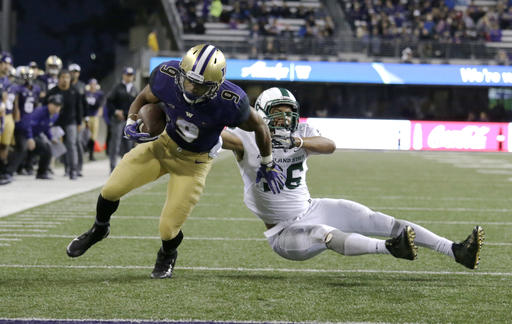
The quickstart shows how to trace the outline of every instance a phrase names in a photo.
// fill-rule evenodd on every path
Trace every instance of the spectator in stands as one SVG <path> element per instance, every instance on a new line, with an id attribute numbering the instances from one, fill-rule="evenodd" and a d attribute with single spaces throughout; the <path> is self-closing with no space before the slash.
<path id="1" fill-rule="evenodd" d="M 223 6 L 221 1 L 219 0 L 213 0 L 210 6 L 210 12 L 209 10 L 210 16 L 211 17 L 212 17 L 214 21 L 218 21 L 223 10 Z"/>
<path id="2" fill-rule="evenodd" d="M 138 93 L 138 88 L 137 90 L 134 84 L 134 75 L 135 71 L 133 67 L 125 67 L 123 70 L 122 81 L 114 86 L 107 98 L 107 106 L 110 122 L 109 133 L 110 131 L 109 141 L 107 146 L 110 163 L 110 171 L 112 172 L 117 164 L 119 157 L 128 152 L 133 146 L 133 142 L 128 140 L 123 137 L 123 132 L 131 102 L 134 100 Z"/>
<path id="3" fill-rule="evenodd" d="M 48 96 L 60 94 L 62 97 L 63 105 L 55 125 L 61 126 L 65 133 L 64 142 L 66 148 L 65 163 L 65 174 L 69 176 L 71 180 L 76 180 L 79 175 L 78 172 L 78 135 L 81 128 L 83 114 L 82 99 L 80 94 L 76 88 L 71 85 L 71 75 L 69 71 L 65 69 L 61 69 L 58 75 L 58 84 L 48 92 Z"/>
<path id="4" fill-rule="evenodd" d="M 488 122 L 490 121 L 488 115 L 486 111 L 481 111 L 479 115 L 479 119 L 477 119 L 481 122 Z"/>
<path id="5" fill-rule="evenodd" d="M 501 42 L 502 36 L 502 32 L 497 21 L 495 21 L 491 23 L 491 27 L 489 31 L 489 41 L 494 42 Z"/>
<path id="6" fill-rule="evenodd" d="M 502 65 L 506 66 L 510 65 L 510 60 L 507 53 L 504 49 L 500 49 L 497 51 L 496 58 L 496 62 L 498 65 Z"/>
<path id="7" fill-rule="evenodd" d="M 412 59 L 413 57 L 413 52 L 411 48 L 409 47 L 407 47 L 403 50 L 402 51 L 401 62 L 404 63 L 413 63 Z"/>
<path id="8" fill-rule="evenodd" d="M 27 148 L 29 152 L 29 156 L 39 156 L 38 171 L 37 169 L 36 179 L 42 179 L 47 180 L 52 179 L 48 171 L 52 155 L 51 147 L 52 135 L 50 129 L 56 121 L 63 103 L 62 95 L 58 94 L 49 96 L 48 101 L 48 105 L 38 107 L 32 114 L 26 115 L 23 117 L 21 125 L 27 139 Z"/>

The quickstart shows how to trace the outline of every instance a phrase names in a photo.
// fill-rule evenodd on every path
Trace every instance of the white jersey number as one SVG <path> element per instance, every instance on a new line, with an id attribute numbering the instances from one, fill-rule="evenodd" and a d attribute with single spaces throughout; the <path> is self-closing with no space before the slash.
<path id="1" fill-rule="evenodd" d="M 176 121 L 176 125 L 178 130 L 177 133 L 188 143 L 190 143 L 197 139 L 199 135 L 199 129 L 196 125 L 185 120 L 179 117 Z"/>
<path id="2" fill-rule="evenodd" d="M 26 114 L 29 114 L 33 112 L 34 108 L 34 98 L 32 97 L 27 97 L 25 102 L 24 105 L 24 110 Z"/>
<path id="3" fill-rule="evenodd" d="M 286 180 L 285 184 L 286 188 L 290 189 L 291 190 L 296 188 L 299 187 L 302 179 L 301 174 L 303 170 L 303 166 L 301 161 L 298 163 L 292 164 L 287 168 L 286 173 Z M 263 187 L 265 192 L 270 191 L 270 189 L 267 183 L 264 183 Z M 294 173 L 299 174 L 299 176 L 294 176 Z M 284 187 L 280 187 L 281 190 Z M 299 172 L 294 172 L 294 171 L 298 171 Z"/>

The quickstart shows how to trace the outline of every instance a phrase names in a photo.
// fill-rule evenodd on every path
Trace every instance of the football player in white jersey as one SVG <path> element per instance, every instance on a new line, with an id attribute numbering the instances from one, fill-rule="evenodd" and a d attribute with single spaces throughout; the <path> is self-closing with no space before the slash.
<path id="1" fill-rule="evenodd" d="M 244 184 L 244 202 L 248 208 L 264 222 L 268 230 L 264 233 L 274 251 L 282 257 L 293 260 L 306 260 L 329 248 L 343 255 L 390 254 L 398 258 L 412 260 L 416 258 L 417 248 L 415 244 L 446 254 L 468 268 L 474 269 L 478 266 L 481 247 L 484 239 L 484 232 L 480 226 L 476 226 L 464 242 L 456 243 L 433 233 L 422 226 L 375 211 L 356 202 L 342 199 L 311 198 L 306 182 L 307 165 L 306 161 L 310 154 L 329 154 L 334 152 L 336 148 L 335 143 L 329 139 L 321 136 L 317 130 L 305 123 L 299 123 L 299 105 L 292 93 L 286 89 L 274 87 L 261 92 L 254 106 L 267 122 L 272 134 L 273 152 L 274 162 L 282 168 L 287 176 L 286 181 L 279 195 L 274 195 L 263 180 L 257 178 L 259 152 L 254 135 L 237 128 L 224 130 L 222 134 L 223 148 L 234 151 Z M 386 240 L 375 239 L 365 235 L 391 237 Z"/>

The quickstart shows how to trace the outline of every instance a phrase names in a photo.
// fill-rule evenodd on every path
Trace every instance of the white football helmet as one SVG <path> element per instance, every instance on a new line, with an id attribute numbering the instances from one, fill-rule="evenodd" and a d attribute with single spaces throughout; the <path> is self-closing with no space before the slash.
<path id="1" fill-rule="evenodd" d="M 292 93 L 288 90 L 284 88 L 273 87 L 262 92 L 256 100 L 255 107 L 258 112 L 267 123 L 271 131 L 275 132 L 276 130 L 293 132 L 297 129 L 299 121 L 299 104 Z M 293 111 L 290 112 L 279 112 L 271 113 L 271 109 L 278 105 L 289 105 Z M 279 122 L 275 121 L 279 120 Z"/>

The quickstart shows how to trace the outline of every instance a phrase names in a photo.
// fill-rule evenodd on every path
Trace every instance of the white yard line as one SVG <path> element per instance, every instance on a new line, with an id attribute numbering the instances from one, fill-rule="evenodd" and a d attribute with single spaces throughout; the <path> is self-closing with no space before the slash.
<path id="1" fill-rule="evenodd" d="M 512 222 L 503 222 L 485 221 L 477 220 L 455 221 L 446 221 L 424 220 L 414 220 L 413 223 L 430 224 L 461 225 L 493 225 L 508 226 L 512 225 Z M 225 221 L 258 222 L 262 221 L 255 216 L 253 217 L 196 217 L 192 216 L 186 219 L 189 221 Z M 145 219 L 158 220 L 160 216 L 144 216 L 122 215 L 113 215 L 112 219 L 117 221 L 121 220 L 136 219 L 144 220 Z M 80 216 L 76 215 L 74 216 L 61 216 L 55 217 L 51 216 L 52 219 L 61 221 L 76 219 L 89 219 L 93 220 L 95 216 L 89 215 Z M 15 219 L 31 220 L 32 218 L 23 215 L 19 215 Z"/>
<path id="2" fill-rule="evenodd" d="M 228 324 L 235 324 L 239 323 L 244 324 L 261 324 L 265 323 L 278 324 L 292 323 L 289 321 L 255 321 L 233 320 L 215 320 L 213 323 L 212 320 L 171 319 L 156 320 L 140 319 L 59 319 L 37 318 L 4 318 L 0 317 L 0 323 L 21 322 L 36 323 L 40 322 L 49 324 L 57 322 L 71 322 L 82 323 L 86 322 L 89 323 L 102 322 L 125 323 L 144 323 L 155 324 L 178 323 L 205 323 Z M 302 321 L 299 323 L 332 324 L 378 324 L 383 322 L 328 322 L 306 321 Z"/>
<path id="3" fill-rule="evenodd" d="M 387 206 L 368 206 L 374 210 L 394 210 L 415 211 L 419 211 L 442 212 L 482 212 L 505 213 L 512 213 L 512 209 L 508 208 L 471 208 L 457 207 L 449 208 L 441 207 L 437 208 L 421 207 L 409 207 Z"/>
<path id="4" fill-rule="evenodd" d="M 23 219 L 25 220 L 17 221 L 13 220 L 11 221 L 0 221 L 0 226 L 9 224 L 36 225 L 59 225 L 63 223 L 61 222 L 49 222 L 43 221 L 31 220 Z"/>
<path id="5" fill-rule="evenodd" d="M 0 237 L 10 237 L 21 238 L 25 237 L 38 238 L 61 238 L 72 239 L 76 237 L 76 235 L 60 234 L 18 234 L 0 233 Z M 239 238 L 217 237 L 193 237 L 187 236 L 183 239 L 187 240 L 208 241 L 266 241 L 266 238 Z M 107 240 L 108 239 L 124 239 L 147 240 L 160 240 L 160 236 L 108 236 Z M 484 245 L 489 246 L 512 246 L 512 243 L 504 242 L 484 242 Z"/>
<path id="6" fill-rule="evenodd" d="M 281 272 L 326 273 L 369 273 L 392 274 L 409 274 L 432 275 L 467 275 L 490 276 L 512 276 L 512 272 L 483 272 L 475 271 L 471 272 L 453 271 L 424 271 L 400 270 L 352 269 L 303 269 L 281 268 L 264 268 L 224 267 L 178 267 L 175 269 L 198 271 L 225 271 L 248 272 Z M 0 268 L 31 268 L 54 269 L 152 269 L 154 266 L 141 266 L 133 265 L 123 266 L 101 265 L 37 265 L 15 264 L 0 264 Z"/>
<path id="7" fill-rule="evenodd" d="M 57 227 L 55 225 L 39 224 L 0 224 L 0 228 L 53 228 Z"/>
<path id="8" fill-rule="evenodd" d="M 33 229 L 0 229 L 0 232 L 46 232 L 49 230 Z"/>

